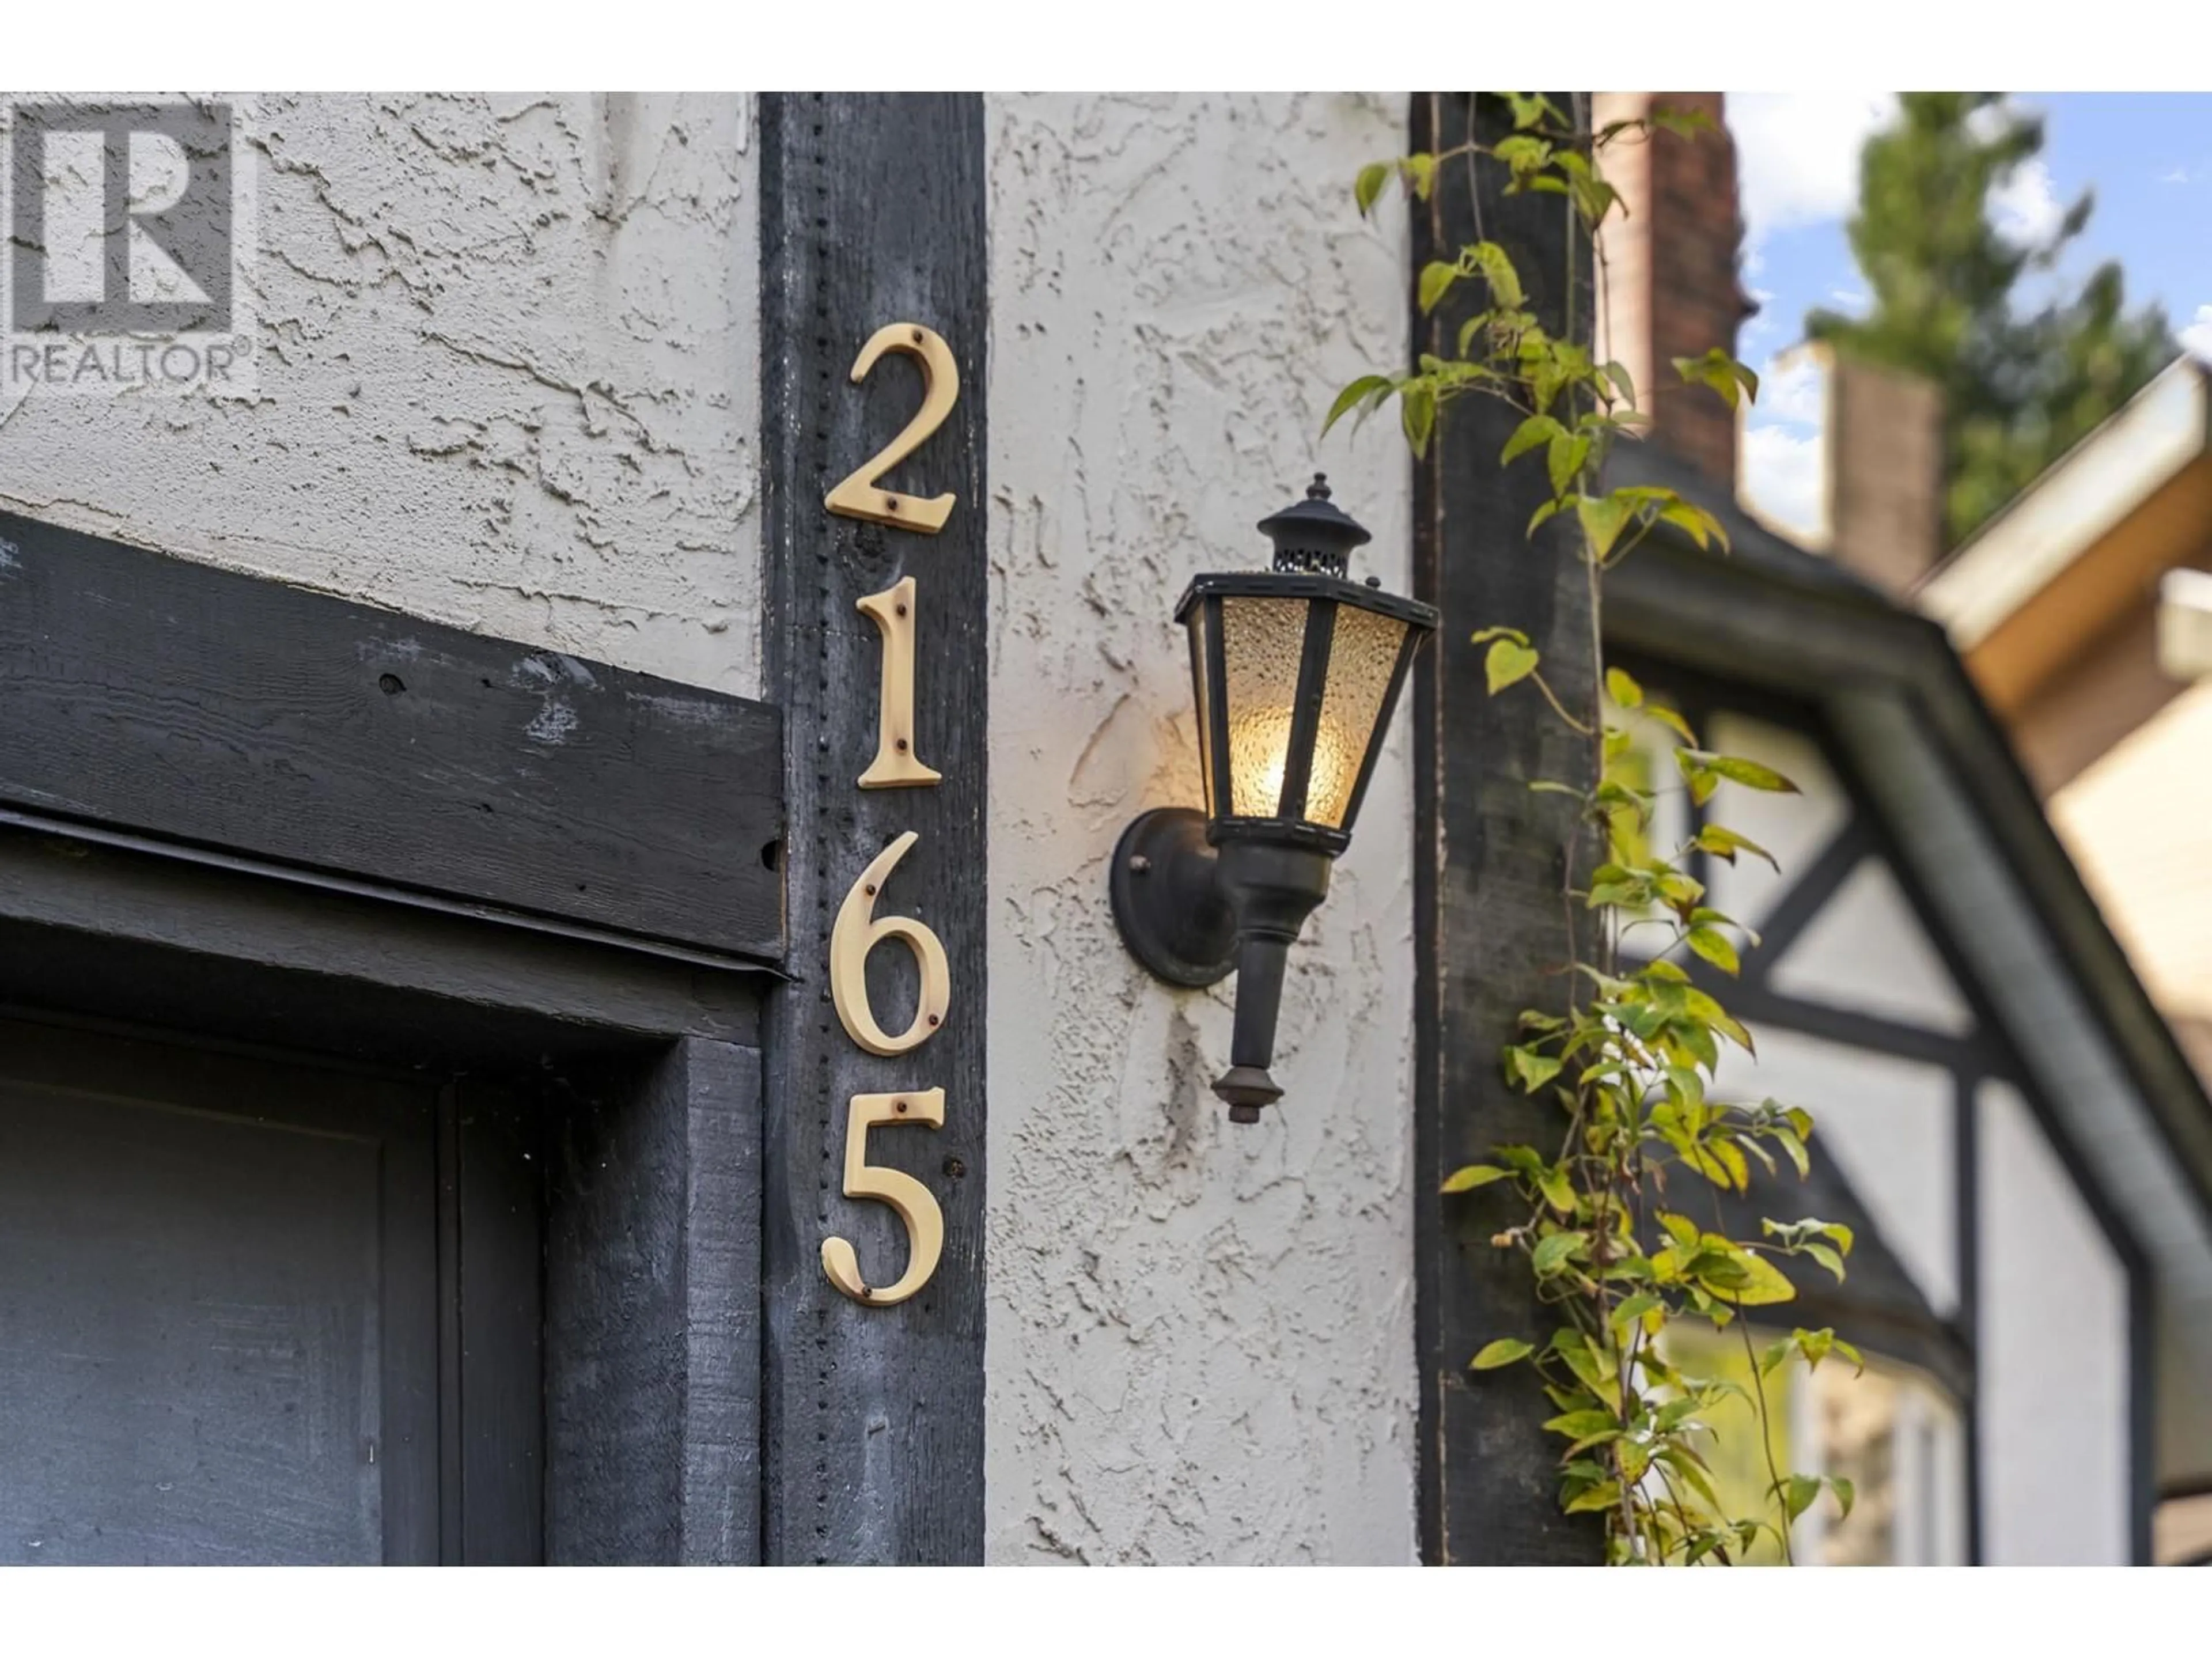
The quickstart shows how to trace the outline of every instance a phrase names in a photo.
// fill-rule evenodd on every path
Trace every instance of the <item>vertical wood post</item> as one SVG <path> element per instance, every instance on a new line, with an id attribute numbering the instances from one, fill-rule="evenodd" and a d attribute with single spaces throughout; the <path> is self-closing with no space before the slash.
<path id="1" fill-rule="evenodd" d="M 1522 1008 L 1564 1009 L 1571 927 L 1585 927 L 1582 908 L 1565 896 L 1577 808 L 1566 796 L 1528 790 L 1537 778 L 1589 787 L 1596 765 L 1590 741 L 1569 730 L 1527 681 L 1492 699 L 1474 631 L 1494 624 L 1522 629 L 1542 655 L 1544 675 L 1577 718 L 1593 717 L 1591 610 L 1570 514 L 1554 518 L 1530 541 L 1525 527 L 1549 488 L 1536 460 L 1501 471 L 1497 458 L 1519 418 L 1499 401 L 1468 397 L 1449 407 L 1426 460 L 1416 465 L 1414 565 L 1417 592 L 1443 613 L 1437 648 L 1424 656 L 1416 681 L 1418 1039 L 1416 1164 L 1417 1339 L 1421 1370 L 1420 1524 L 1424 1559 L 1437 1564 L 1594 1563 L 1602 1553 L 1595 1517 L 1562 1516 L 1557 1497 L 1557 1442 L 1539 1426 L 1552 1411 L 1528 1367 L 1473 1374 L 1469 1358 L 1494 1337 L 1543 1340 L 1552 1322 L 1534 1297 L 1525 1256 L 1492 1247 L 1491 1236 L 1521 1219 L 1505 1182 L 1454 1198 L 1437 1194 L 1444 1176 L 1501 1143 L 1553 1146 L 1565 1127 L 1557 1103 L 1508 1086 L 1500 1063 Z M 1414 270 L 1485 238 L 1506 248 L 1546 328 L 1588 330 L 1589 247 L 1559 194 L 1502 195 L 1503 167 L 1455 160 L 1439 167 L 1431 202 L 1414 204 Z M 1501 110 L 1462 94 L 1416 94 L 1410 148 L 1431 153 L 1509 131 Z M 1480 283 L 1465 283 L 1429 318 L 1413 310 L 1414 352 L 1455 356 L 1459 323 L 1487 302 Z"/>
<path id="2" fill-rule="evenodd" d="M 763 1556 L 770 1563 L 959 1564 L 982 1559 L 988 586 L 985 399 L 988 316 L 984 129 L 980 94 L 791 94 L 762 99 L 763 412 L 769 697 L 786 710 L 787 970 L 769 1025 L 764 1213 L 765 1403 Z M 842 1026 L 829 987 L 830 938 L 840 904 L 868 864 L 908 830 L 920 838 L 886 883 L 875 914 L 919 918 L 938 934 L 948 956 L 951 994 L 943 1027 L 907 1054 L 865 1053 Z M 905 1270 L 906 1233 L 887 1205 L 849 1200 L 842 1191 L 848 1105 L 854 1094 L 938 1088 L 945 1091 L 944 1127 L 877 1129 L 866 1158 L 918 1179 L 942 1206 L 946 1238 L 933 1279 L 907 1302 L 869 1308 L 847 1298 L 825 1277 L 819 1253 L 825 1236 L 846 1237 L 876 1285 Z M 848 377 L 863 343 L 890 323 L 919 324 L 943 337 L 958 365 L 959 397 L 948 418 L 883 482 L 905 495 L 958 498 L 940 534 L 927 534 L 828 514 L 823 496 L 894 438 L 922 404 L 914 359 L 889 354 L 859 386 Z M 943 775 L 935 786 L 860 790 L 856 781 L 878 754 L 882 642 L 856 603 L 909 576 L 915 580 L 915 757 Z M 867 959 L 871 1004 L 888 1030 L 903 1029 L 917 994 L 911 954 L 894 940 Z"/>

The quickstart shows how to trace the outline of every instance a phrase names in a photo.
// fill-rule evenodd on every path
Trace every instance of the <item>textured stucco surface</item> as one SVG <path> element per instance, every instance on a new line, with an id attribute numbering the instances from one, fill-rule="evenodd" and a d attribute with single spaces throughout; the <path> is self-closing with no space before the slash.
<path id="1" fill-rule="evenodd" d="M 237 402 L 167 395 L 29 396 L 0 410 L 0 503 L 43 519 L 730 692 L 754 693 L 758 676 L 757 159 L 741 96 L 520 95 L 285 96 L 251 101 L 246 151 L 258 197 L 258 255 L 250 271 L 259 396 Z"/>
<path id="2" fill-rule="evenodd" d="M 1178 95 L 990 99 L 993 568 L 988 1553 L 994 1562 L 1405 1562 L 1415 1557 L 1410 1091 L 1413 1042 L 1410 788 L 1404 715 L 1331 892 L 1293 954 L 1275 1070 L 1289 1097 L 1260 1127 L 1231 1127 L 1206 1085 L 1226 1063 L 1231 991 L 1176 993 L 1147 979 L 1119 947 L 1105 899 L 1106 860 L 1124 822 L 1146 805 L 1199 800 L 1187 654 L 1169 613 L 1191 573 L 1264 562 L 1254 521 L 1292 498 L 1318 465 L 1376 537 L 1355 570 L 1406 590 L 1410 468 L 1395 429 L 1316 440 L 1333 391 L 1358 372 L 1403 361 L 1406 279 L 1402 218 L 1363 226 L 1348 199 L 1357 167 L 1403 148 L 1402 98 Z"/>

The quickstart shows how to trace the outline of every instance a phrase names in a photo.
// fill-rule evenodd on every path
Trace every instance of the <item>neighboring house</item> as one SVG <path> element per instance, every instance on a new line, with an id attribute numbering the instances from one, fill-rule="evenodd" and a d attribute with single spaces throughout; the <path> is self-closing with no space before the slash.
<path id="1" fill-rule="evenodd" d="M 0 1560 L 1409 1562 L 1437 1558 L 1441 1493 L 1479 1489 L 1466 1413 L 1504 1410 L 1438 1332 L 1453 1200 L 1432 1180 L 1444 991 L 1483 964 L 1437 946 L 1439 917 L 1480 884 L 1481 848 L 1443 817 L 1497 769 L 1465 736 L 1483 689 L 1471 617 L 1449 616 L 1283 984 L 1277 1109 L 1232 1127 L 1206 1087 L 1229 1053 L 1233 988 L 1169 990 L 1121 948 L 1106 898 L 1116 837 L 1140 808 L 1199 799 L 1190 673 L 1170 607 L 1192 573 L 1259 562 L 1255 523 L 1319 465 L 1374 537 L 1357 567 L 1394 592 L 1438 592 L 1435 534 L 1395 433 L 1316 442 L 1338 386 L 1409 356 L 1410 235 L 1395 199 L 1364 226 L 1349 199 L 1360 166 L 1402 151 L 1421 107 L 1382 95 L 659 96 L 273 97 L 246 111 L 258 203 L 253 398 L 29 393 L 0 411 Z M 1856 1480 L 1862 1508 L 1803 1517 L 1805 1559 L 2027 1563 L 2148 1559 L 2154 1497 L 2212 1479 L 2212 1109 L 2045 818 L 2000 727 L 1936 624 L 1730 509 L 1726 411 L 1665 392 L 1656 439 L 1620 463 L 1721 506 L 1733 553 L 1656 538 L 1617 574 L 1607 641 L 1711 738 L 1793 775 L 1804 794 L 1711 803 L 1782 863 L 1703 872 L 1765 944 L 1719 993 L 1760 1036 L 1724 1084 L 1814 1110 L 1815 1176 L 1752 1200 L 1858 1228 L 1848 1281 L 1805 1280 L 1790 1323 L 1833 1324 L 1871 1363 L 1779 1377 L 1790 1461 Z M 1732 152 L 1716 138 L 1629 161 L 1613 348 L 1650 364 L 1740 319 Z M 951 989 L 940 1033 L 862 1050 L 827 980 L 839 917 L 874 890 L 941 944 Z M 893 479 L 956 498 L 939 535 L 825 513 L 823 498 L 915 414 L 921 381 L 904 359 L 851 380 L 860 345 L 892 322 L 935 329 L 959 374 L 954 409 Z M 844 1189 L 862 1164 L 911 1176 L 942 1211 L 943 1255 L 921 1294 L 878 1306 L 831 1287 L 823 1244 L 845 1238 L 863 1270 L 905 1259 L 903 1224 Z M 859 788 L 890 727 L 878 634 L 855 610 L 910 578 L 919 788 Z M 904 1016 L 921 977 L 895 948 L 863 958 L 861 1002 Z M 854 1097 L 925 1109 L 870 1137 Z M 906 863 L 865 874 L 910 829 Z"/>
<path id="2" fill-rule="evenodd" d="M 2015 760 L 1979 657 L 1954 655 L 1940 629 L 1883 590 L 1899 571 L 1925 570 L 1936 545 L 1934 403 L 1919 386 L 1886 374 L 1831 370 L 1832 526 L 1817 555 L 1737 514 L 1725 557 L 1674 544 L 1638 553 L 1613 580 L 1607 631 L 1714 746 L 1767 761 L 1805 787 L 1802 800 L 1724 787 L 1709 810 L 1776 851 L 1782 876 L 1747 860 L 1705 869 L 1717 905 L 1761 933 L 1741 985 L 1712 987 L 1761 1034 L 1759 1064 L 1741 1068 L 1740 1087 L 1804 1103 L 1818 1117 L 1839 1202 L 1869 1220 L 1883 1249 L 1840 1288 L 1832 1321 L 1907 1368 L 1864 1391 L 1826 1377 L 1801 1431 L 1850 1464 L 1871 1419 L 1892 1425 L 1880 1461 L 1893 1482 L 1889 1559 L 2147 1559 L 2154 1501 L 2199 1490 L 2212 1474 L 2212 1112 Z M 1675 294 L 1667 273 L 1729 270 L 1740 232 L 1731 179 L 1714 179 L 1711 155 L 1668 189 L 1670 141 L 1647 167 L 1662 184 L 1608 232 L 1608 270 L 1640 282 L 1613 314 L 1648 317 L 1677 356 L 1714 312 L 1709 282 Z M 1661 399 L 1654 447 L 1679 451 L 1732 495 L 1734 448 L 1715 444 L 1711 409 Z M 1628 474 L 1693 489 L 1695 473 L 1650 452 L 1623 458 Z M 2160 1557 L 2188 1555 L 2182 1510 L 2167 1506 Z M 2105 622 L 2077 598 L 2058 607 L 2094 635 Z M 1838 1532 L 1824 1547 L 1860 1559 L 1865 1541 Z M 2021 739 L 2036 767 L 2039 727 Z M 2163 822 L 2195 830 L 2185 807 Z"/>
<path id="3" fill-rule="evenodd" d="M 2007 726 L 2057 829 L 2142 979 L 2203 1076 L 2212 1077 L 2212 387 L 2204 366 L 2184 356 L 2052 466 L 1972 540 L 1911 585 L 1911 602 L 1946 626 L 1990 705 Z M 2172 1485 L 2161 1553 L 2212 1559 L 2212 1470 Z"/>

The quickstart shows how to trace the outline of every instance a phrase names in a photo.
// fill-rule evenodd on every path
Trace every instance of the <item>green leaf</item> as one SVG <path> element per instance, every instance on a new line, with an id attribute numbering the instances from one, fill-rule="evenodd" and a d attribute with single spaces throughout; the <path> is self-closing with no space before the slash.
<path id="1" fill-rule="evenodd" d="M 1447 1194 L 1463 1193 L 1510 1176 L 1510 1172 L 1497 1166 L 1486 1164 L 1469 1164 L 1455 1170 L 1442 1184 L 1440 1191 Z"/>
<path id="2" fill-rule="evenodd" d="M 1504 1050 L 1508 1076 L 1520 1084 L 1525 1091 L 1532 1093 L 1559 1074 L 1564 1064 L 1560 1059 L 1543 1054 L 1525 1045 L 1513 1045 Z"/>
<path id="3" fill-rule="evenodd" d="M 1768 1259 L 1735 1246 L 1729 1249 L 1730 1258 L 1747 1276 L 1746 1283 L 1725 1292 L 1728 1299 L 1743 1307 L 1766 1305 L 1794 1300 L 1797 1292 L 1789 1279 Z"/>
<path id="4" fill-rule="evenodd" d="M 1777 1126 L 1767 1131 L 1769 1137 L 1782 1146 L 1797 1170 L 1801 1181 L 1809 1176 L 1809 1154 L 1802 1139 L 1793 1130 Z"/>
<path id="5" fill-rule="evenodd" d="M 1595 497 L 1583 495 L 1576 501 L 1577 515 L 1595 558 L 1606 558 L 1635 511 L 1633 503 L 1612 495 Z"/>
<path id="6" fill-rule="evenodd" d="M 1389 377 L 1378 374 L 1369 374 L 1358 378 L 1349 384 L 1338 394 L 1328 412 L 1322 428 L 1324 437 L 1343 416 L 1377 392 L 1387 392 L 1394 383 Z"/>
<path id="7" fill-rule="evenodd" d="M 1400 170 L 1405 177 L 1416 198 L 1424 202 L 1428 200 L 1432 191 L 1437 162 L 1434 155 L 1424 153 L 1407 156 L 1400 164 Z"/>
<path id="8" fill-rule="evenodd" d="M 1636 390 L 1631 372 L 1620 362 L 1614 361 L 1602 365 L 1601 374 L 1613 386 L 1620 398 L 1632 408 L 1636 407 Z"/>
<path id="9" fill-rule="evenodd" d="M 1357 176 L 1355 185 L 1355 201 L 1358 210 L 1363 216 L 1368 213 L 1390 177 L 1394 169 L 1389 162 L 1374 162 L 1362 167 Z"/>
<path id="10" fill-rule="evenodd" d="M 1523 420 L 1505 443 L 1499 457 L 1499 466 L 1507 465 L 1522 455 L 1566 434 L 1565 428 L 1553 416 L 1538 414 L 1531 416 Z"/>
<path id="11" fill-rule="evenodd" d="M 1474 245 L 1467 252 L 1479 271 L 1483 275 L 1501 309 L 1516 310 L 1524 303 L 1525 293 L 1510 254 L 1495 242 L 1485 241 Z"/>
<path id="12" fill-rule="evenodd" d="M 1575 1208 L 1576 1195 L 1565 1169 L 1562 1166 L 1548 1170 L 1538 1179 L 1538 1188 L 1548 1204 L 1562 1215 L 1571 1217 Z"/>
<path id="13" fill-rule="evenodd" d="M 1589 1487 L 1567 1501 L 1563 1507 L 1563 1512 L 1568 1514 L 1607 1510 L 1617 1506 L 1620 1498 L 1620 1488 L 1618 1480 L 1606 1480 Z"/>
<path id="14" fill-rule="evenodd" d="M 1782 1498 L 1788 1521 L 1793 1522 L 1803 1514 L 1819 1495 L 1822 1483 L 1818 1478 L 1793 1474 L 1777 1484 L 1775 1490 Z"/>
<path id="15" fill-rule="evenodd" d="M 1587 1244 L 1587 1236 L 1582 1232 L 1571 1231 L 1553 1233 L 1539 1241 L 1532 1254 L 1532 1269 L 1539 1278 L 1544 1277 L 1565 1265 L 1569 1258 Z"/>
<path id="16" fill-rule="evenodd" d="M 1592 442 L 1588 437 L 1568 437 L 1563 434 L 1551 441 L 1547 454 L 1547 473 L 1555 495 L 1564 495 L 1578 477 L 1591 453 Z"/>
<path id="17" fill-rule="evenodd" d="M 1535 672 L 1540 659 L 1539 653 L 1524 644 L 1510 639 L 1499 639 L 1491 646 L 1486 655 L 1486 673 L 1489 694 L 1494 696 Z"/>
<path id="18" fill-rule="evenodd" d="M 1528 644 L 1528 635 L 1521 629 L 1502 625 L 1493 625 L 1479 629 L 1470 635 L 1469 643 L 1481 644 L 1498 638 L 1510 639 L 1522 645 Z"/>
<path id="19" fill-rule="evenodd" d="M 1641 707 L 1644 702 L 1643 690 L 1637 681 L 1624 671 L 1616 667 L 1609 667 L 1605 671 L 1604 682 L 1607 694 L 1617 705 L 1625 709 L 1633 709 Z"/>
<path id="20" fill-rule="evenodd" d="M 1705 769 L 1719 776 L 1751 788 L 1771 793 L 1802 793 L 1795 783 L 1771 768 L 1745 758 L 1723 755 L 1709 754 L 1699 757 Z"/>
<path id="21" fill-rule="evenodd" d="M 1808 1242 L 1802 1247 L 1805 1253 L 1810 1255 L 1840 1283 L 1846 1278 L 1846 1271 L 1841 1256 L 1831 1247 L 1824 1243 Z"/>
<path id="22" fill-rule="evenodd" d="M 1695 842 L 1698 847 L 1733 865 L 1739 853 L 1747 853 L 1765 861 L 1779 874 L 1780 866 L 1773 855 L 1764 847 L 1735 832 L 1717 824 L 1708 824 L 1700 830 Z"/>
<path id="23" fill-rule="evenodd" d="M 1738 954 L 1734 945 L 1723 933 L 1711 927 L 1695 927 L 1687 932 L 1686 943 L 1693 952 L 1729 975 L 1739 975 L 1741 964 Z"/>
<path id="24" fill-rule="evenodd" d="M 1428 443 L 1434 428 L 1437 406 L 1436 391 L 1432 382 L 1418 378 L 1401 386 L 1400 396 L 1402 429 L 1417 459 L 1425 458 Z"/>
<path id="25" fill-rule="evenodd" d="M 1534 1352 L 1533 1344 L 1519 1339 L 1498 1339 L 1486 1345 L 1474 1357 L 1471 1363 L 1471 1369 L 1480 1370 L 1498 1369 L 1521 1360 Z"/>
<path id="26" fill-rule="evenodd" d="M 1568 502 L 1559 497 L 1553 497 L 1540 504 L 1533 513 L 1527 527 L 1526 535 L 1532 538 L 1539 527 L 1561 510 Z"/>
<path id="27" fill-rule="evenodd" d="M 1662 1310 L 1664 1305 L 1660 1297 L 1650 1292 L 1639 1292 L 1626 1298 L 1612 1310 L 1611 1319 L 1617 1330 L 1625 1329 L 1626 1326 L 1650 1313 Z"/>
<path id="28" fill-rule="evenodd" d="M 1620 1421 L 1610 1413 L 1597 1409 L 1583 1409 L 1563 1413 L 1546 1421 L 1541 1426 L 1546 1430 L 1574 1439 L 1620 1429 Z"/>
<path id="29" fill-rule="evenodd" d="M 1685 501 L 1677 501 L 1660 508 L 1659 516 L 1661 521 L 1676 526 L 1688 534 L 1701 550 L 1717 540 L 1724 552 L 1730 546 L 1725 527 L 1716 516 L 1704 509 Z"/>
<path id="30" fill-rule="evenodd" d="M 1839 1476 L 1828 1477 L 1828 1484 L 1838 1499 L 1843 1519 L 1848 1519 L 1855 1503 L 1856 1490 L 1854 1483 L 1847 1478 Z"/>
<path id="31" fill-rule="evenodd" d="M 1460 273 L 1455 263 L 1433 261 L 1425 265 L 1419 275 L 1417 295 L 1419 310 L 1425 315 L 1431 312 L 1457 279 Z"/>
<path id="32" fill-rule="evenodd" d="M 1733 410 L 1747 396 L 1755 401 L 1759 383 L 1758 375 L 1717 346 L 1698 357 L 1677 357 L 1671 360 L 1685 383 L 1703 383 L 1717 392 Z"/>

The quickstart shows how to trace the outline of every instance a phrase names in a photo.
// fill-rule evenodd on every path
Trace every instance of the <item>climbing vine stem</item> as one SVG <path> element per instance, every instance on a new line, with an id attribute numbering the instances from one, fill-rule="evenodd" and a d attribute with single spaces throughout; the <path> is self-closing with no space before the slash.
<path id="1" fill-rule="evenodd" d="M 1808 1171 L 1813 1119 L 1796 1106 L 1731 1099 L 1717 1083 L 1723 1044 L 1752 1053 L 1753 1038 L 1690 969 L 1734 976 L 1755 936 L 1708 904 L 1692 860 L 1774 860 L 1747 836 L 1706 821 L 1676 846 L 1653 842 L 1660 786 L 1638 732 L 1672 746 L 1673 783 L 1702 808 L 1725 781 L 1755 792 L 1796 793 L 1792 782 L 1760 762 L 1706 749 L 1680 714 L 1604 659 L 1601 578 L 1661 530 L 1726 551 L 1720 519 L 1671 488 L 1606 483 L 1608 453 L 1649 423 L 1627 368 L 1595 357 L 1588 325 L 1567 308 L 1563 333 L 1547 331 L 1531 307 L 1511 251 L 1483 234 L 1419 273 L 1416 300 L 1425 316 L 1470 285 L 1478 307 L 1458 327 L 1453 356 L 1421 354 L 1412 373 L 1364 374 L 1342 388 L 1323 428 L 1392 405 L 1414 454 L 1424 457 L 1450 405 L 1470 396 L 1503 400 L 1518 417 L 1498 465 L 1542 465 L 1549 486 L 1527 530 L 1564 518 L 1589 587 L 1593 653 L 1590 719 L 1577 718 L 1544 672 L 1540 650 L 1513 618 L 1486 619 L 1480 629 L 1488 696 L 1534 695 L 1594 749 L 1593 786 L 1536 778 L 1531 789 L 1573 797 L 1576 823 L 1565 864 L 1565 1012 L 1527 1009 L 1500 1060 L 1510 1085 L 1558 1103 L 1558 1139 L 1550 1146 L 1504 1145 L 1444 1180 L 1446 1195 L 1505 1182 L 1518 1201 L 1492 1244 L 1522 1256 L 1550 1330 L 1498 1333 L 1470 1359 L 1475 1371 L 1531 1365 L 1553 1411 L 1541 1426 L 1559 1441 L 1559 1498 L 1565 1511 L 1603 1516 L 1607 1559 L 1617 1564 L 1734 1563 L 1765 1537 L 1790 1560 L 1793 1524 L 1827 1489 L 1846 1518 L 1856 1496 L 1848 1480 L 1787 1473 L 1774 1455 L 1767 1378 L 1790 1360 L 1863 1362 L 1832 1330 L 1797 1328 L 1754 1348 L 1749 1325 L 1797 1294 L 1777 1258 L 1801 1258 L 1841 1280 L 1853 1240 L 1848 1225 L 1817 1218 L 1760 1221 L 1758 1237 L 1731 1237 L 1722 1195 L 1750 1194 L 1753 1170 Z M 1443 166 L 1503 168 L 1502 192 L 1558 194 L 1584 234 L 1570 239 L 1565 292 L 1577 292 L 1575 259 L 1622 204 L 1603 173 L 1608 151 L 1667 132 L 1693 140 L 1708 124 L 1701 114 L 1663 110 L 1597 127 L 1540 94 L 1505 93 L 1506 136 L 1482 142 L 1471 112 L 1463 143 L 1369 164 L 1354 181 L 1355 205 L 1365 216 L 1392 185 L 1425 203 Z M 1731 1396 L 1743 1401 L 1760 1438 L 1765 1486 L 1752 1513 L 1733 1513 L 1713 1475 L 1714 1411 Z M 1673 362 L 1675 374 L 1735 404 L 1757 395 L 1757 376 L 1718 347 Z M 1701 1373 L 1683 1328 L 1735 1326 L 1750 1383 Z"/>

